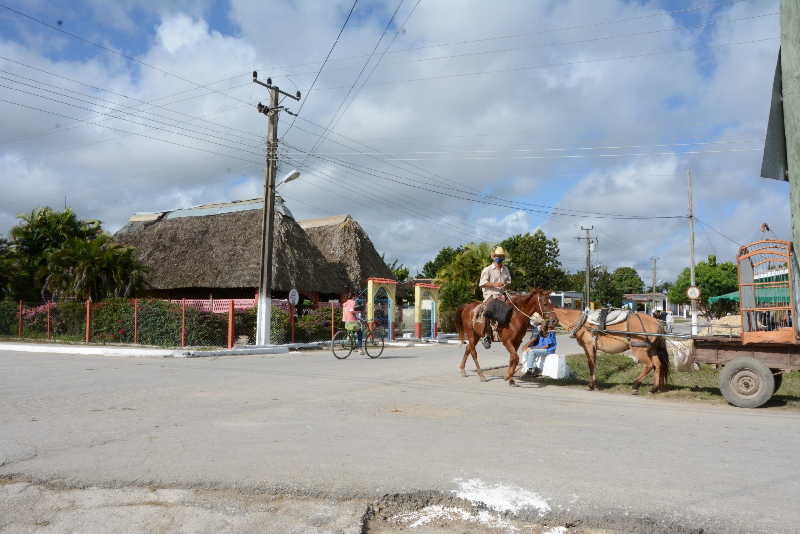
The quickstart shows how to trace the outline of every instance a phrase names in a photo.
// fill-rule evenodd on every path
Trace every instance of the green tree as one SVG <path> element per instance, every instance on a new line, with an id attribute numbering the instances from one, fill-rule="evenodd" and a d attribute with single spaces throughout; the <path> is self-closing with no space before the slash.
<path id="1" fill-rule="evenodd" d="M 640 293 L 643 291 L 644 284 L 637 271 L 631 267 L 622 266 L 615 269 L 611 275 L 613 285 L 621 294 Z"/>
<path id="2" fill-rule="evenodd" d="M 525 291 L 535 288 L 555 290 L 562 288 L 566 282 L 566 274 L 560 262 L 559 257 L 560 252 L 558 242 L 555 238 L 548 239 L 542 230 L 538 230 L 534 233 L 519 234 L 508 238 L 500 243 L 508 255 L 508 265 L 512 275 L 512 288 L 516 290 Z"/>
<path id="3" fill-rule="evenodd" d="M 90 240 L 73 239 L 67 242 L 58 250 L 47 256 L 47 272 L 43 288 L 45 292 L 57 298 L 99 299 L 109 297 L 128 297 L 143 286 L 146 269 L 135 259 L 134 248 L 115 244 L 108 235 L 104 234 Z"/>
<path id="4" fill-rule="evenodd" d="M 443 310 L 453 310 L 463 303 L 481 299 L 481 293 L 478 286 L 481 271 L 489 263 L 493 247 L 488 242 L 466 245 L 460 253 L 455 256 L 451 262 L 439 270 L 437 279 L 442 286 L 440 293 Z"/>
<path id="5" fill-rule="evenodd" d="M 30 214 L 20 216 L 21 224 L 13 227 L 10 233 L 11 240 L 0 249 L 0 291 L 16 299 L 35 300 L 48 295 L 98 299 L 113 296 L 128 296 L 142 286 L 145 267 L 136 260 L 133 249 L 114 244 L 109 236 L 103 232 L 99 222 L 80 220 L 71 209 L 59 212 L 46 207 L 32 210 Z"/>
<path id="6" fill-rule="evenodd" d="M 695 271 L 696 285 L 701 289 L 701 295 L 699 303 L 703 311 L 709 312 L 708 298 L 728 293 L 738 290 L 738 282 L 736 264 L 729 262 L 717 263 L 717 257 L 711 254 L 707 259 L 696 264 Z M 689 303 L 686 292 L 690 284 L 690 270 L 687 266 L 680 274 L 668 292 L 668 296 L 671 302 L 680 303 Z"/>
<path id="7" fill-rule="evenodd" d="M 613 306 L 617 307 L 622 305 L 622 301 L 623 291 L 615 284 L 613 275 L 609 272 L 605 266 L 601 265 L 592 268 L 590 279 L 590 297 L 592 301 L 603 306 Z M 575 273 L 567 275 L 567 287 L 572 291 L 583 292 L 585 283 L 585 271 L 579 271 Z"/>
<path id="8" fill-rule="evenodd" d="M 459 254 L 464 251 L 463 245 L 455 248 L 445 247 L 439 251 L 434 259 L 424 264 L 423 268 L 419 274 L 419 277 L 432 279 L 437 277 L 439 271 L 446 266 Z"/>

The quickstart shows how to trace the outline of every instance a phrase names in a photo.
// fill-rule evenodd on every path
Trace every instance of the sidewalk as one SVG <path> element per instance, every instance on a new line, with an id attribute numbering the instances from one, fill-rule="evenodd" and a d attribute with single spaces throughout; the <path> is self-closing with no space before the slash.
<path id="1" fill-rule="evenodd" d="M 289 353 L 289 346 L 275 346 L 236 348 L 228 350 L 210 350 L 172 349 L 94 345 L 47 343 L 0 342 L 0 352 L 24 352 L 54 354 L 87 355 L 117 357 L 159 357 L 182 358 L 211 357 L 243 355 L 276 354 Z"/>

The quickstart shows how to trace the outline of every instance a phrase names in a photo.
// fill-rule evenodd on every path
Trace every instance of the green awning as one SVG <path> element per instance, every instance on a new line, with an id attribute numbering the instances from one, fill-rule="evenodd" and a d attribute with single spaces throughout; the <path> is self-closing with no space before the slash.
<path id="1" fill-rule="evenodd" d="M 789 293 L 787 287 L 760 287 L 756 289 L 756 299 L 759 304 L 777 304 L 789 302 Z M 708 298 L 710 304 L 725 299 L 739 302 L 739 291 L 733 292 Z"/>

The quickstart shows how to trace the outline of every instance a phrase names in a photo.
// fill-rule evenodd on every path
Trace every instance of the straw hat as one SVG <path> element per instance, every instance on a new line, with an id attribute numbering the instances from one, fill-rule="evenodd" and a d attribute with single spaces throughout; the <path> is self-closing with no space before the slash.
<path id="1" fill-rule="evenodd" d="M 499 246 L 497 247 L 496 247 L 493 253 L 492 257 L 499 256 L 505 256 L 506 254 L 505 250 L 501 247 Z"/>

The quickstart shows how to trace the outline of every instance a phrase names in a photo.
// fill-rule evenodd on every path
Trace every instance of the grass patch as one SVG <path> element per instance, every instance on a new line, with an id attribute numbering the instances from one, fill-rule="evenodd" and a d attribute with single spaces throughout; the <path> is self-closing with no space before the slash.
<path id="1" fill-rule="evenodd" d="M 685 372 L 671 371 L 668 384 L 670 389 L 654 396 L 659 398 L 727 404 L 719 389 L 719 371 L 708 365 L 701 364 L 699 371 Z M 631 384 L 640 371 L 640 365 L 627 356 L 618 354 L 602 354 L 598 356 L 597 377 L 601 389 L 606 392 L 632 394 L 633 390 Z M 765 407 L 781 407 L 800 410 L 800 372 L 784 373 L 781 387 Z M 575 387 L 585 387 L 588 382 L 588 369 L 586 357 L 582 354 L 566 356 L 574 377 L 568 379 L 558 380 L 543 378 L 538 380 L 553 385 L 563 385 Z M 653 396 L 649 392 L 649 388 L 652 383 L 652 372 L 642 385 L 639 393 L 643 396 Z"/>

